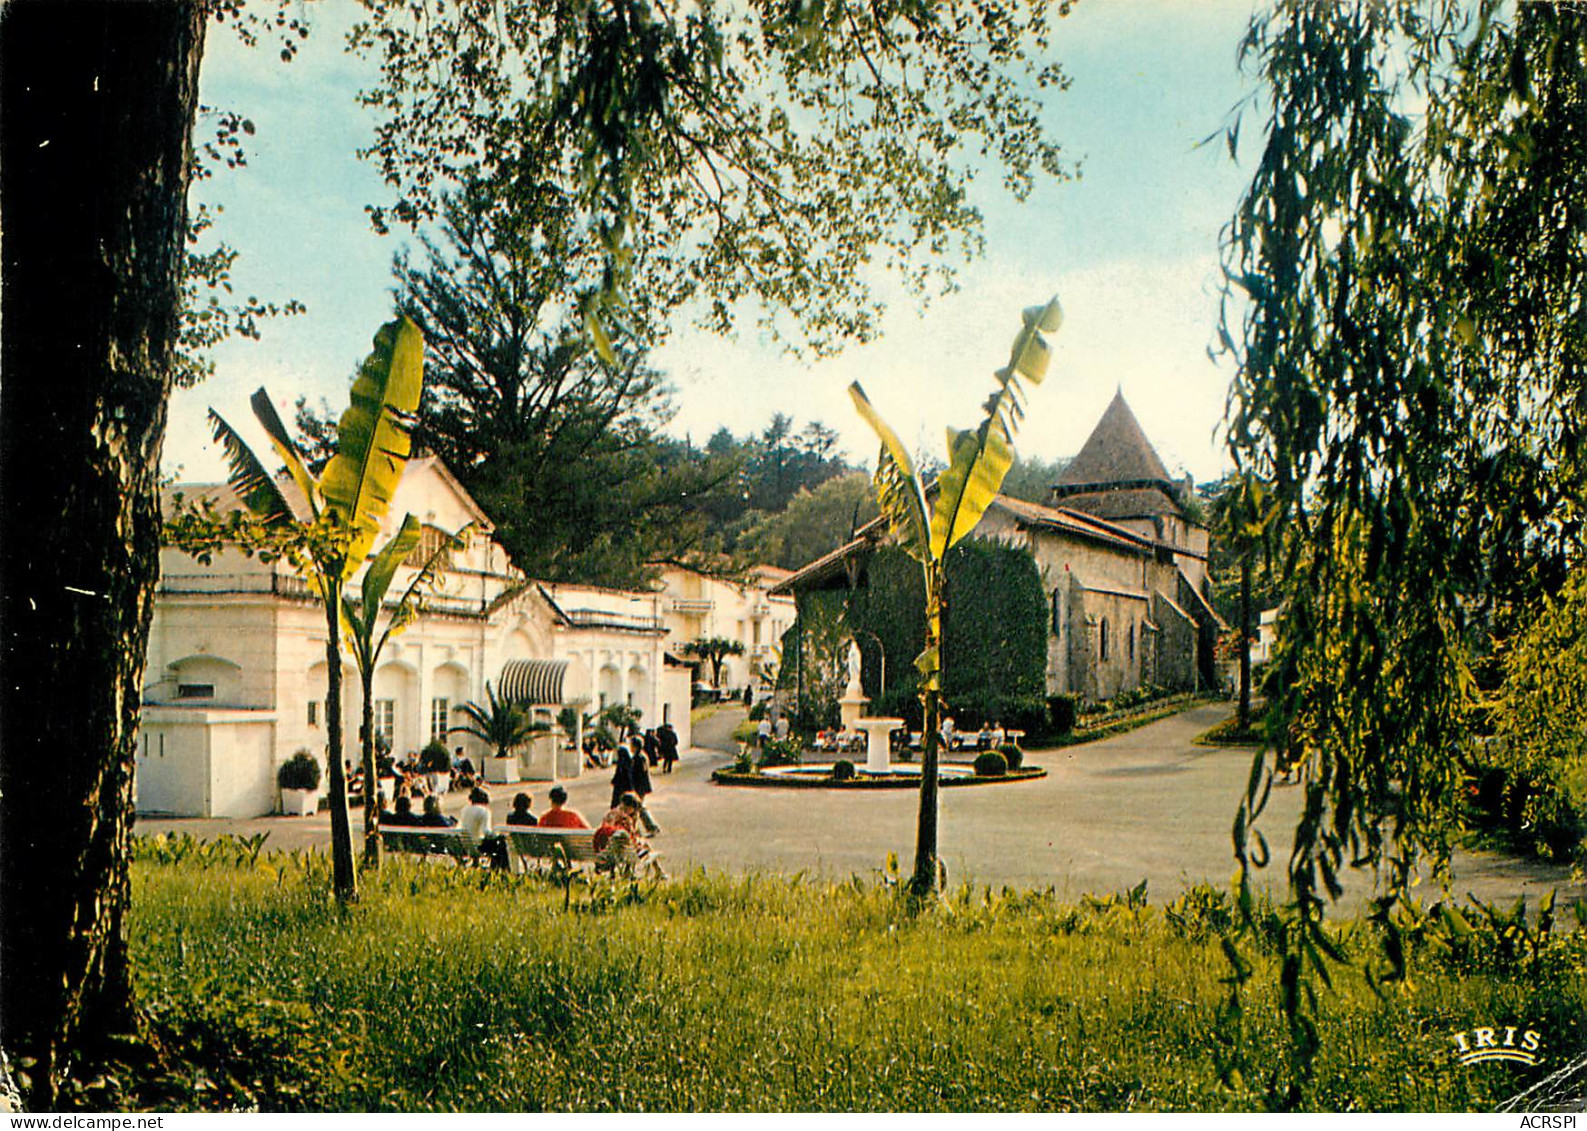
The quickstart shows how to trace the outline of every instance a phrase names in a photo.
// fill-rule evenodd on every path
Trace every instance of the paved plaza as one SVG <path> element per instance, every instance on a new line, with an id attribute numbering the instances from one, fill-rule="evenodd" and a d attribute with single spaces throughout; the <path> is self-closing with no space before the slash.
<path id="1" fill-rule="evenodd" d="M 1030 753 L 1027 763 L 1047 769 L 1047 777 L 1025 783 L 945 789 L 941 795 L 940 848 L 952 883 L 1054 889 L 1064 897 L 1117 891 L 1147 880 L 1152 901 L 1166 900 L 1196 881 L 1226 884 L 1235 869 L 1229 834 L 1235 807 L 1249 773 L 1252 751 L 1195 746 L 1190 740 L 1228 715 L 1228 706 L 1210 704 L 1094 744 Z M 722 712 L 696 726 L 696 745 L 670 776 L 653 770 L 652 812 L 664 831 L 654 842 L 673 875 L 697 866 L 724 872 L 765 871 L 841 878 L 876 875 L 891 851 L 907 872 L 914 846 L 917 794 L 912 790 L 853 792 L 726 787 L 711 783 L 710 770 L 729 763 L 730 732 L 742 712 Z M 1452 893 L 1492 900 L 1528 895 L 1530 902 L 1554 887 L 1563 899 L 1587 895 L 1587 887 L 1570 882 L 1569 869 L 1496 856 L 1460 854 L 1455 859 Z M 139 820 L 136 832 L 187 831 L 201 837 L 269 830 L 271 847 L 325 846 L 330 836 L 327 816 L 303 818 L 268 817 L 251 820 Z M 1277 785 L 1260 824 L 1274 849 L 1266 883 L 1280 887 L 1300 796 L 1297 787 Z M 568 784 L 571 805 L 596 822 L 609 802 L 608 772 L 587 771 L 582 779 Z M 530 791 L 541 813 L 548 782 L 493 788 L 493 808 L 500 822 L 516 789 Z M 1346 890 L 1352 904 L 1368 893 L 1369 880 L 1363 875 Z M 463 807 L 461 793 L 448 798 L 449 812 Z"/>

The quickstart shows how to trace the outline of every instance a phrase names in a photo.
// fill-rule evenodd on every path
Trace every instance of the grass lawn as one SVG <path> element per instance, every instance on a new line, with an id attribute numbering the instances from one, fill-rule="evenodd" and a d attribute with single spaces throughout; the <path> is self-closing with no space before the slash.
<path id="1" fill-rule="evenodd" d="M 81 1097 L 93 1106 L 342 1110 L 970 1109 L 999 1110 L 1261 1109 L 1286 1086 L 1284 1022 L 1278 1010 L 1275 963 L 1257 948 L 1240 1018 L 1225 1014 L 1227 964 L 1218 937 L 1229 906 L 1221 893 L 1201 888 L 1166 909 L 1109 897 L 1066 906 L 1047 894 L 959 891 L 929 910 L 913 913 L 891 885 L 692 875 L 653 888 L 601 879 L 563 892 L 548 880 L 401 860 L 365 879 L 361 902 L 342 912 L 327 897 L 326 860 L 312 853 L 253 856 L 233 841 L 214 847 L 140 845 L 131 934 L 138 992 L 162 1055 Z M 1449 1034 L 1495 1023 L 1539 1029 L 1549 1053 L 1587 1048 L 1587 940 L 1578 930 L 1504 962 L 1480 947 L 1418 953 L 1410 984 L 1376 997 L 1355 969 L 1342 969 L 1321 1002 L 1323 1052 L 1301 1106 L 1319 1109 L 1488 1109 L 1546 1071 L 1502 1063 L 1458 1066 Z M 1344 927 L 1346 949 L 1364 955 L 1373 943 L 1362 925 Z"/>

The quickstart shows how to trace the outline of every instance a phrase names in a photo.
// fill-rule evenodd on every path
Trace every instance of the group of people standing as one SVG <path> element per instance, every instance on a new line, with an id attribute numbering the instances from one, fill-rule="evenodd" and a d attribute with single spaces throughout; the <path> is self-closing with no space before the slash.
<path id="1" fill-rule="evenodd" d="M 637 814 L 639 823 L 648 835 L 655 835 L 661 831 L 645 807 L 645 800 L 653 791 L 650 770 L 652 762 L 647 743 L 656 745 L 657 749 L 662 749 L 656 732 L 647 732 L 644 736 L 633 734 L 619 744 L 613 763 L 611 802 L 613 812 L 617 811 L 624 797 L 630 795 L 639 803 Z M 670 746 L 675 762 L 677 747 L 676 736 L 674 732 Z M 662 729 L 671 732 L 670 725 L 664 724 Z M 670 762 L 666 769 L 670 773 Z"/>

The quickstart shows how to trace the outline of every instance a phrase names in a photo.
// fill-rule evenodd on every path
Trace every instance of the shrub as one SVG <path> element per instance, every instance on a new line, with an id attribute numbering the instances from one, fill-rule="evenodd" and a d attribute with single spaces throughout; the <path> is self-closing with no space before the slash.
<path id="1" fill-rule="evenodd" d="M 997 752 L 1001 754 L 1005 760 L 1007 770 L 1014 771 L 1021 768 L 1023 760 L 1023 751 L 1013 743 L 1004 743 Z"/>
<path id="2" fill-rule="evenodd" d="M 833 781 L 848 781 L 854 779 L 856 772 L 854 764 L 848 760 L 840 760 L 834 764 L 831 775 Z"/>
<path id="3" fill-rule="evenodd" d="M 765 741 L 760 762 L 761 766 L 797 765 L 802 761 L 803 751 L 802 741 L 795 735 L 781 740 L 773 738 Z"/>
<path id="4" fill-rule="evenodd" d="M 625 703 L 616 703 L 604 708 L 600 713 L 601 721 L 618 732 L 625 734 L 637 729 L 643 713 L 638 709 Z"/>
<path id="5" fill-rule="evenodd" d="M 424 773 L 442 773 L 449 772 L 451 768 L 451 757 L 445 746 L 437 741 L 433 740 L 421 750 L 419 758 L 419 770 Z"/>
<path id="6" fill-rule="evenodd" d="M 974 773 L 978 776 L 985 777 L 1004 776 L 1008 772 L 1009 764 L 1003 754 L 997 751 L 987 751 L 978 755 L 974 762 Z"/>
<path id="7" fill-rule="evenodd" d="M 1078 712 L 1075 698 L 1068 695 L 1057 695 L 1047 698 L 1047 704 L 1051 733 L 1056 737 L 1062 737 L 1071 733 L 1076 723 Z"/>
<path id="8" fill-rule="evenodd" d="M 748 746 L 741 746 L 734 763 L 734 772 L 742 774 L 754 773 L 753 749 Z"/>
<path id="9" fill-rule="evenodd" d="M 314 790 L 318 788 L 321 778 L 321 766 L 307 749 L 300 749 L 278 768 L 278 786 L 283 789 L 299 789 Z"/>

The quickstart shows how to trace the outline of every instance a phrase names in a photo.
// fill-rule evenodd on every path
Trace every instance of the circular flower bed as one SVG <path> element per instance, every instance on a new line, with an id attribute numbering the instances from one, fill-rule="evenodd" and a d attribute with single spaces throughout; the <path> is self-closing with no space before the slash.
<path id="1" fill-rule="evenodd" d="M 758 771 L 740 772 L 729 767 L 713 771 L 712 780 L 723 785 L 783 788 L 813 788 L 847 790 L 917 789 L 921 780 L 919 763 L 894 763 L 885 774 L 874 773 L 861 765 L 854 766 L 852 778 L 834 774 L 834 763 L 808 763 L 766 767 Z M 976 785 L 988 785 L 1031 780 L 1046 776 L 1046 771 L 1038 767 L 1024 767 L 998 775 L 977 775 L 971 766 L 960 763 L 945 763 L 939 766 L 939 784 L 945 788 Z"/>

